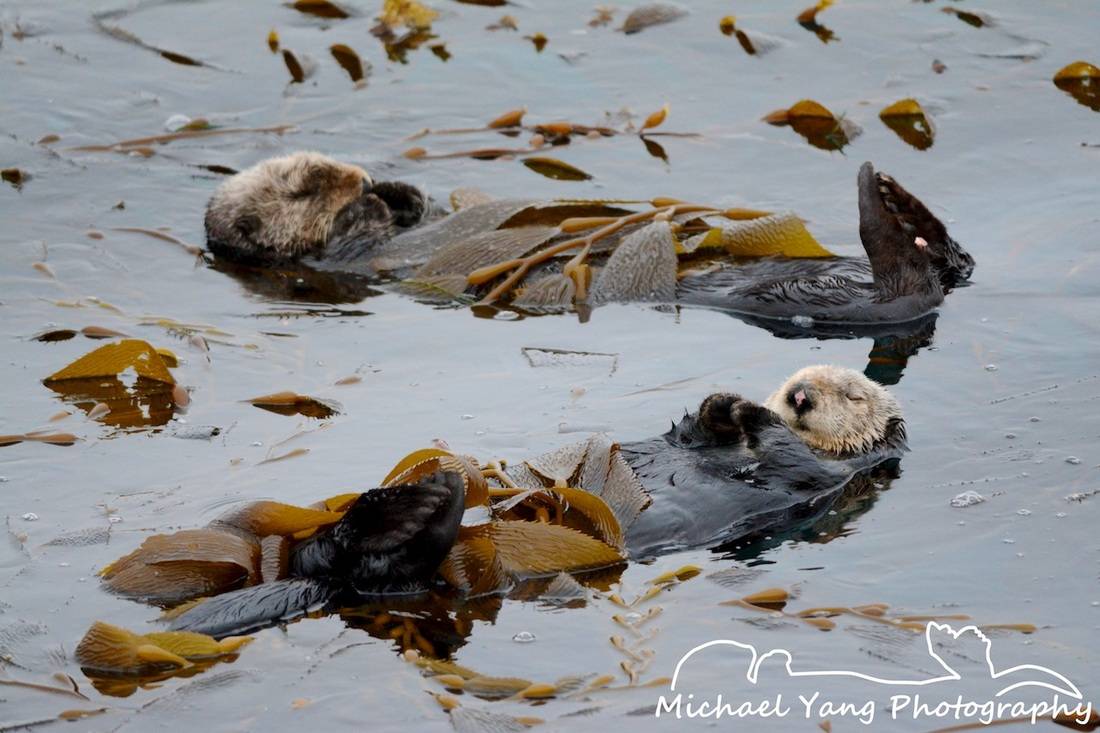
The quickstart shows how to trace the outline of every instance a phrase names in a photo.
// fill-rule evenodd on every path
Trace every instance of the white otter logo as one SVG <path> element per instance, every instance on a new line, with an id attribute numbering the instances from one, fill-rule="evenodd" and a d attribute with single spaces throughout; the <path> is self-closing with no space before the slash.
<path id="1" fill-rule="evenodd" d="M 826 718 L 830 716 L 850 716 L 869 726 L 874 720 L 877 706 L 873 698 L 861 703 L 824 701 L 820 692 L 797 695 L 797 699 L 785 703 L 781 693 L 764 699 L 734 703 L 723 701 L 721 694 L 712 699 L 704 699 L 679 691 L 681 674 L 692 657 L 712 647 L 732 647 L 749 652 L 746 679 L 755 686 L 759 683 L 763 663 L 773 658 L 782 662 L 782 670 L 791 678 L 858 680 L 893 688 L 912 688 L 909 694 L 892 694 L 885 709 L 893 720 L 903 717 L 969 719 L 988 724 L 996 720 L 1030 718 L 1033 723 L 1042 718 L 1074 721 L 1082 725 L 1094 719 L 1092 702 L 1086 702 L 1078 686 L 1061 673 L 1040 665 L 1024 664 L 997 670 L 992 657 L 992 642 L 977 626 L 969 625 L 956 630 L 948 624 L 929 621 L 924 634 L 927 653 L 944 672 L 920 679 L 893 679 L 847 670 L 814 670 L 794 669 L 794 656 L 787 649 L 772 649 L 762 654 L 751 644 L 729 639 L 714 640 L 698 645 L 686 653 L 676 665 L 669 686 L 670 696 L 661 695 L 654 716 L 670 715 L 677 718 L 784 717 Z M 919 694 L 922 688 L 962 680 L 963 676 L 935 650 L 935 640 L 954 641 L 961 637 L 977 641 L 984 652 L 984 669 L 996 689 L 989 700 L 965 700 L 961 694 L 950 700 L 923 701 Z M 1034 703 L 1007 699 L 1008 693 L 1025 689 L 1053 692 L 1050 699 Z M 971 672 L 966 681 L 975 681 L 975 675 Z"/>

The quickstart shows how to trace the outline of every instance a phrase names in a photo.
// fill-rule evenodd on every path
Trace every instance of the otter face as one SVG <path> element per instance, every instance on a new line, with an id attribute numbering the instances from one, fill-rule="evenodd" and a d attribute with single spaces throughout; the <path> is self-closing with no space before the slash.
<path id="1" fill-rule="evenodd" d="M 233 176 L 216 191 L 207 208 L 205 224 L 210 247 L 217 254 L 238 260 L 273 261 L 292 260 L 323 247 L 327 241 L 337 214 L 345 207 L 370 190 L 372 183 L 370 176 L 359 167 L 342 163 L 316 153 L 297 153 L 292 155 L 266 160 Z"/>
<path id="2" fill-rule="evenodd" d="M 765 402 L 765 406 L 780 416 L 790 429 L 813 448 L 840 455 L 863 453 L 886 436 L 889 421 L 901 419 L 901 409 L 895 398 L 884 388 L 860 373 L 843 367 L 819 365 L 804 368 L 794 374 Z"/>
<path id="3" fill-rule="evenodd" d="M 860 232 L 862 240 L 869 251 L 876 244 L 889 248 L 896 256 L 917 267 L 931 266 L 940 281 L 942 288 L 947 291 L 967 280 L 973 272 L 975 262 L 972 256 L 948 234 L 944 225 L 919 199 L 911 194 L 887 174 L 875 171 L 870 163 L 864 163 L 859 172 Z"/>

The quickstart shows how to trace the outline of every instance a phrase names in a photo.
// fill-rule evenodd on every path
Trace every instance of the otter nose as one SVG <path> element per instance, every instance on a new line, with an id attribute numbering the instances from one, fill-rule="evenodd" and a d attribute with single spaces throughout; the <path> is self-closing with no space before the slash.
<path id="1" fill-rule="evenodd" d="M 794 393 L 793 398 L 796 408 L 801 406 L 805 402 L 807 398 L 804 390 L 801 389 Z"/>

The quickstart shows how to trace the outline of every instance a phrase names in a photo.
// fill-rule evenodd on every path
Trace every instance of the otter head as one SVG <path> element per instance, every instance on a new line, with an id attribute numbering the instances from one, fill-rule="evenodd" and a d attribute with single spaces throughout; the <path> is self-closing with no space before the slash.
<path id="1" fill-rule="evenodd" d="M 215 254 L 238 261 L 273 262 L 294 260 L 324 247 L 339 212 L 370 191 L 373 184 L 367 172 L 359 167 L 342 163 L 316 153 L 296 153 L 291 155 L 266 160 L 233 176 L 219 187 L 208 205 L 205 222 L 209 247 Z"/>
<path id="2" fill-rule="evenodd" d="M 884 388 L 857 371 L 838 366 L 818 365 L 800 369 L 766 400 L 765 406 L 780 416 L 790 429 L 813 448 L 837 455 L 851 455 L 864 453 L 886 438 L 901 422 L 901 409 L 895 398 Z"/>
<path id="3" fill-rule="evenodd" d="M 920 274 L 929 267 L 945 292 L 967 280 L 973 272 L 975 260 L 961 245 L 949 236 L 943 223 L 917 198 L 911 194 L 887 174 L 875 171 L 871 163 L 866 162 L 859 168 L 858 183 L 861 240 L 870 258 L 877 283 L 880 277 L 900 270 Z"/>

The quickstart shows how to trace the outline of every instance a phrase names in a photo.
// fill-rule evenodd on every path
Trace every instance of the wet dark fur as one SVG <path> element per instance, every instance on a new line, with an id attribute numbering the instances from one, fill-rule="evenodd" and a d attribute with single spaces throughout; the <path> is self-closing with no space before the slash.
<path id="1" fill-rule="evenodd" d="M 679 550 L 704 547 L 713 548 L 772 531 L 786 530 L 819 517 L 841 495 L 852 478 L 888 460 L 899 458 L 907 447 L 903 420 L 891 420 L 884 435 L 866 454 L 838 457 L 814 453 L 773 411 L 735 395 L 721 394 L 706 398 L 695 415 L 687 415 L 662 437 L 622 445 L 623 456 L 654 500 L 627 533 L 627 546 L 631 558 L 642 559 Z"/>
<path id="2" fill-rule="evenodd" d="M 919 200 L 885 174 L 878 173 L 866 162 L 859 172 L 860 237 L 868 258 L 789 259 L 767 258 L 732 264 L 680 280 L 674 298 L 679 303 L 723 310 L 786 336 L 821 336 L 878 335 L 876 329 L 925 317 L 943 302 L 945 294 L 970 278 L 975 260 L 948 234 L 945 227 Z M 290 258 L 254 240 L 258 224 L 243 216 L 232 225 L 207 218 L 208 247 L 220 259 L 265 267 L 300 264 L 303 269 L 329 271 L 337 283 L 336 273 L 346 272 L 351 280 L 343 285 L 350 299 L 369 294 L 368 281 L 378 277 L 363 265 L 373 251 L 405 227 L 413 226 L 438 214 L 417 188 L 398 182 L 365 183 L 363 194 L 338 212 L 328 240 Z M 791 318 L 798 316 L 813 319 L 790 328 Z M 924 250 L 913 244 L 918 236 L 929 243 Z M 295 285 L 302 277 L 292 278 L 286 281 Z"/>
<path id="3" fill-rule="evenodd" d="M 464 509 L 464 481 L 457 473 L 439 473 L 414 485 L 377 489 L 362 494 L 338 523 L 293 548 L 290 559 L 288 579 L 233 591 L 208 600 L 178 616 L 170 625 L 173 630 L 195 631 L 221 637 L 245 632 L 325 608 L 333 608 L 377 595 L 420 592 L 427 587 L 455 540 Z"/>
<path id="4" fill-rule="evenodd" d="M 947 232 L 943 224 L 916 198 L 886 174 L 876 173 L 870 163 L 864 163 L 858 175 L 860 238 L 869 258 L 838 258 L 819 260 L 764 259 L 682 279 L 676 295 L 679 302 L 750 314 L 758 318 L 789 319 L 795 316 L 805 316 L 823 323 L 865 324 L 908 321 L 924 316 L 943 302 L 944 295 L 967 280 L 974 269 L 974 260 Z M 927 241 L 926 249 L 914 245 L 917 236 Z"/>

